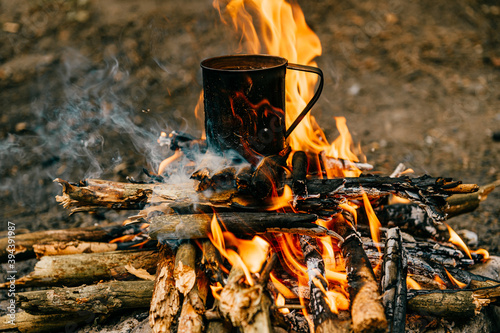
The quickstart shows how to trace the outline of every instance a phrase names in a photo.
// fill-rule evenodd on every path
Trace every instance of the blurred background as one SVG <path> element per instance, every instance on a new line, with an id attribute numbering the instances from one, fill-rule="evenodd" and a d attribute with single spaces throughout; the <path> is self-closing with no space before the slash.
<path id="1" fill-rule="evenodd" d="M 57 177 L 75 182 L 88 177 L 122 181 L 128 176 L 141 179 L 143 167 L 153 171 L 169 152 L 155 142 L 161 131 L 184 131 L 200 138 L 202 129 L 194 114 L 201 89 L 200 60 L 209 57 L 238 52 L 240 35 L 224 24 L 209 0 L 173 1 L 143 0 L 44 0 L 0 0 L 0 219 L 3 225 L 12 220 L 20 228 L 36 230 L 82 226 L 122 219 L 127 213 L 108 212 L 91 215 L 70 215 L 53 199 L 61 190 L 52 180 Z M 330 140 L 338 136 L 334 116 L 344 116 L 353 137 L 377 172 L 388 175 L 401 161 L 419 174 L 452 177 L 468 183 L 487 184 L 500 178 L 499 132 L 500 128 L 500 6 L 496 0 L 425 0 L 414 2 L 399 0 L 299 1 L 308 24 L 319 36 L 324 53 L 316 61 L 325 74 L 325 87 L 322 96 L 312 112 Z M 454 229 L 466 228 L 479 233 L 479 245 L 498 255 L 500 240 L 500 195 L 497 189 L 475 213 L 449 220 Z"/>

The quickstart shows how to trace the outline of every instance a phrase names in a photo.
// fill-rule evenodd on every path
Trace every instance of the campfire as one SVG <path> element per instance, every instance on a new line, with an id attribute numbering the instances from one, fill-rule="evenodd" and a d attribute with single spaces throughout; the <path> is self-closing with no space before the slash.
<path id="1" fill-rule="evenodd" d="M 56 178 L 64 192 L 55 199 L 72 213 L 91 212 L 102 209 L 139 210 L 122 224 L 102 228 L 96 227 L 34 233 L 17 236 L 16 258 L 37 256 L 40 260 L 32 273 L 15 281 L 18 287 L 50 287 L 54 289 L 18 293 L 18 304 L 27 312 L 17 318 L 17 328 L 25 332 L 48 328 L 43 323 L 53 320 L 61 327 L 70 323 L 92 322 L 97 316 L 109 315 L 125 309 L 149 308 L 149 321 L 153 332 L 228 332 L 238 329 L 244 332 L 404 332 L 407 322 L 423 323 L 425 318 L 471 318 L 499 296 L 500 280 L 472 273 L 471 269 L 488 260 L 489 254 L 485 249 L 471 250 L 445 221 L 449 218 L 474 210 L 498 184 L 479 186 L 443 177 L 417 176 L 401 164 L 388 176 L 377 174 L 354 147 L 344 117 L 335 118 L 339 135 L 331 144 L 309 111 L 323 88 L 322 74 L 313 60 L 322 53 L 319 39 L 307 25 L 300 7 L 280 1 L 251 1 L 251 7 L 239 1 L 232 1 L 223 8 L 218 7 L 224 20 L 230 19 L 242 36 L 242 46 L 250 54 L 212 58 L 203 61 L 205 134 L 201 139 L 182 132 L 161 133 L 158 144 L 169 147 L 172 153 L 154 170 L 146 170 L 147 182 L 129 178 L 128 184 L 91 178 L 75 183 Z"/>

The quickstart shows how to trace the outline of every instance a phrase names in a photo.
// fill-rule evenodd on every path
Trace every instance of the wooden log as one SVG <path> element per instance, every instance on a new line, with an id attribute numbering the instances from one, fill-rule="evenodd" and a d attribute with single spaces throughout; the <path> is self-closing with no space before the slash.
<path id="1" fill-rule="evenodd" d="M 407 271 L 407 260 L 402 238 L 399 228 L 392 228 L 387 231 L 387 237 L 384 253 L 383 269 L 381 282 L 383 302 L 388 323 L 389 332 L 398 333 L 405 333 L 407 293 L 406 283 Z"/>
<path id="2" fill-rule="evenodd" d="M 184 299 L 180 316 L 177 332 L 180 333 L 202 333 L 205 327 L 203 319 L 203 316 L 205 312 L 205 307 L 209 288 L 208 279 L 202 270 L 197 270 L 196 283 Z"/>
<path id="3" fill-rule="evenodd" d="M 238 327 L 245 333 L 272 333 L 272 325 L 270 315 L 270 310 L 272 303 L 268 295 L 264 291 L 264 287 L 260 284 L 256 284 L 252 286 L 248 286 L 239 282 L 245 275 L 241 268 L 235 265 L 231 270 L 227 280 L 227 284 L 221 292 L 220 297 L 220 302 L 219 306 L 220 312 L 225 318 L 231 321 L 234 326 Z"/>
<path id="4" fill-rule="evenodd" d="M 180 310 L 180 298 L 179 293 L 175 286 L 175 281 L 173 276 L 174 272 L 175 262 L 174 254 L 168 245 L 159 244 L 159 258 L 157 266 L 156 278 L 154 288 L 150 309 L 149 318 L 150 325 L 154 333 L 165 333 L 169 332 Z"/>
<path id="5" fill-rule="evenodd" d="M 353 332 L 385 332 L 387 328 L 387 321 L 378 288 L 378 284 L 375 279 L 372 267 L 362 246 L 361 238 L 352 226 L 353 219 L 349 213 L 343 213 L 338 220 L 333 226 L 333 230 L 343 237 L 344 241 L 339 244 L 344 258 L 348 282 L 348 290 L 351 303 L 352 326 Z"/>
<path id="6" fill-rule="evenodd" d="M 46 244 L 37 244 L 33 245 L 33 249 L 37 258 L 40 258 L 44 256 L 65 255 L 79 254 L 84 253 L 98 253 L 133 249 L 137 245 L 144 241 L 107 243 L 101 242 L 91 242 L 71 241 L 69 242 L 53 242 Z M 156 248 L 157 246 L 156 242 L 151 241 L 141 246 L 141 250 Z"/>
<path id="7" fill-rule="evenodd" d="M 298 196 L 307 196 L 307 186 L 306 188 L 308 165 L 308 161 L 306 153 L 302 151 L 298 151 L 293 154 L 292 163 L 292 189 L 294 194 Z"/>
<path id="8" fill-rule="evenodd" d="M 255 198 L 260 199 L 269 198 L 272 194 L 276 195 L 278 190 L 283 186 L 286 161 L 291 149 L 288 147 L 278 154 L 264 157 L 257 166 L 252 176 L 250 187 L 250 192 Z"/>
<path id="9" fill-rule="evenodd" d="M 315 332 L 347 332 L 342 325 L 339 325 L 339 321 L 337 315 L 332 312 L 326 301 L 325 291 L 328 290 L 328 283 L 325 277 L 325 266 L 315 239 L 308 236 L 300 236 L 300 243 L 301 247 L 307 267 L 307 272 L 309 279 L 310 298 L 309 301 L 309 312 L 312 316 L 315 330 Z M 321 284 L 323 288 L 319 288 L 317 283 Z"/>
<path id="10" fill-rule="evenodd" d="M 196 254 L 196 250 L 193 244 L 189 242 L 184 242 L 178 247 L 175 259 L 175 264 L 174 268 L 173 277 L 175 281 L 175 285 L 178 291 L 185 296 L 188 294 L 195 284 L 196 280 L 195 262 Z"/>
<path id="11" fill-rule="evenodd" d="M 479 313 L 483 307 L 488 305 L 492 302 L 494 298 L 500 296 L 500 285 L 473 290 L 435 290 L 431 291 L 425 290 L 415 290 L 408 293 L 408 310 L 419 314 L 456 319 L 461 318 L 467 318 L 472 317 Z"/>
<path id="12" fill-rule="evenodd" d="M 16 288 L 20 288 L 44 286 L 46 287 L 59 285 L 70 286 L 74 286 L 112 279 L 126 279 L 134 276 L 126 271 L 125 265 L 130 265 L 136 269 L 140 268 L 153 272 L 157 261 L 157 253 L 152 251 L 126 250 L 128 251 L 119 251 L 99 253 L 87 253 L 71 255 L 47 256 L 41 258 L 35 266 L 34 271 L 27 275 L 16 280 Z M 9 283 L 1 283 L 0 289 L 8 288 Z"/>
<path id="13" fill-rule="evenodd" d="M 0 332 L 12 332 L 33 333 L 58 332 L 62 330 L 65 332 L 76 331 L 79 325 L 92 323 L 96 319 L 96 315 L 91 312 L 85 312 L 62 314 L 38 315 L 31 315 L 25 312 L 19 312 L 15 314 L 15 318 L 13 323 L 8 315 L 0 317 Z"/>
<path id="14" fill-rule="evenodd" d="M 202 258 L 201 262 L 204 267 L 205 273 L 211 283 L 215 284 L 216 282 L 223 283 L 223 273 L 220 267 L 222 260 L 220 253 L 213 244 L 210 240 L 204 240 L 202 243 Z"/>
<path id="15" fill-rule="evenodd" d="M 292 232 L 300 234 L 321 235 L 327 235 L 327 230 L 315 224 L 311 223 L 317 219 L 316 215 L 288 213 L 233 212 L 234 213 L 221 213 L 217 215 L 227 230 L 237 235 L 242 235 L 271 232 Z M 149 236 L 153 239 L 163 240 L 164 239 L 184 239 L 207 238 L 210 231 L 210 224 L 212 220 L 212 215 L 202 214 L 187 214 L 185 215 L 165 215 L 153 217 L 149 220 Z"/>
<path id="16" fill-rule="evenodd" d="M 36 257 L 33 248 L 33 244 L 43 244 L 53 242 L 86 241 L 99 242 L 108 242 L 113 239 L 127 234 L 140 233 L 140 225 L 130 225 L 124 226 L 120 223 L 115 223 L 107 226 L 97 226 L 67 229 L 42 231 L 20 234 L 16 234 L 15 251 L 16 260 L 18 261 Z M 8 257 L 8 238 L 0 238 L 0 262 L 6 262 Z"/>
<path id="17" fill-rule="evenodd" d="M 33 315 L 48 314 L 56 314 L 73 312 L 89 312 L 105 314 L 125 309 L 148 308 L 150 304 L 154 285 L 154 281 L 114 281 L 92 285 L 75 287 L 71 288 L 64 287 L 45 290 L 22 292 L 16 294 L 16 303 L 20 308 Z"/>

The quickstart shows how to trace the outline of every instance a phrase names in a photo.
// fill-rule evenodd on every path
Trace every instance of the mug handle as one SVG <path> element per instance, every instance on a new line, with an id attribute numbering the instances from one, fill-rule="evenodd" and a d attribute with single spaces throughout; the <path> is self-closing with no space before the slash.
<path id="1" fill-rule="evenodd" d="M 324 83 L 323 74 L 320 68 L 303 65 L 288 63 L 286 68 L 289 69 L 317 74 L 320 79 L 319 84 L 314 95 L 304 109 L 290 126 L 286 131 L 285 135 L 285 139 L 286 139 L 307 114 L 319 98 L 323 88 Z"/>

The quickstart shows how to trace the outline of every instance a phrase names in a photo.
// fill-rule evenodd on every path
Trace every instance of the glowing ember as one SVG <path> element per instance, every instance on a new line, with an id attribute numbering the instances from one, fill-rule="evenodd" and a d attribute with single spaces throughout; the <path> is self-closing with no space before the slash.
<path id="1" fill-rule="evenodd" d="M 472 259 L 471 253 L 470 252 L 467 246 L 463 240 L 461 238 L 449 225 L 445 223 L 446 227 L 447 227 L 450 234 L 450 238 L 449 241 L 460 248 L 467 254 L 470 259 Z"/>

